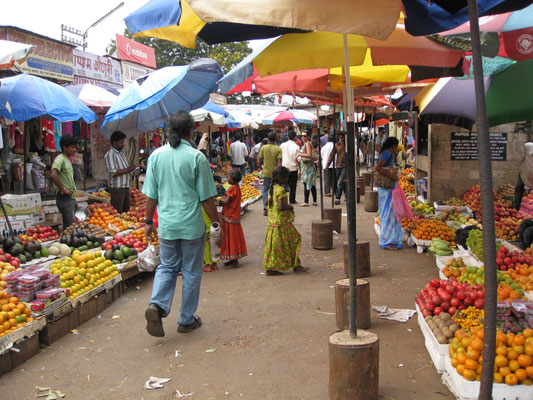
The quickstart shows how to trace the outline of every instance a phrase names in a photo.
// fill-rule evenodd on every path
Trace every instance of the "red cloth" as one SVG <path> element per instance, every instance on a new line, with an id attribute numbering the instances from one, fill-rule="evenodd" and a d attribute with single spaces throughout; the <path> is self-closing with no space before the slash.
<path id="1" fill-rule="evenodd" d="M 247 249 L 244 234 L 240 223 L 241 199 L 241 193 L 239 185 L 232 185 L 226 193 L 226 196 L 230 198 L 230 200 L 227 204 L 223 206 L 222 215 L 222 222 L 221 226 L 224 234 L 224 238 L 221 250 L 221 260 L 235 260 L 243 257 L 247 255 Z"/>

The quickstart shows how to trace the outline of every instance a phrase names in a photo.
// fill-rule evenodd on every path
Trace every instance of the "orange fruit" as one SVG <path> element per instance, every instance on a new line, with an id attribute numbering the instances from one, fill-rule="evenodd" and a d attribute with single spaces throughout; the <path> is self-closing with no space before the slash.
<path id="1" fill-rule="evenodd" d="M 519 354 L 514 349 L 510 349 L 509 351 L 508 349 L 507 358 L 510 360 L 516 360 L 518 358 Z"/>
<path id="2" fill-rule="evenodd" d="M 517 384 L 518 383 L 518 379 L 517 379 L 516 375 L 511 373 L 505 376 L 505 383 L 508 385 L 512 386 Z"/>
<path id="3" fill-rule="evenodd" d="M 459 364 L 457 367 L 457 372 L 461 375 L 463 375 L 464 369 L 465 371 L 465 366 L 463 364 Z"/>
<path id="4" fill-rule="evenodd" d="M 517 360 L 510 360 L 508 366 L 512 372 L 514 372 L 520 368 L 520 365 Z"/>
<path id="5" fill-rule="evenodd" d="M 498 372 L 503 376 L 505 377 L 512 372 L 511 371 L 509 368 L 509 367 L 501 367 Z"/>
<path id="6" fill-rule="evenodd" d="M 473 381 L 476 379 L 477 375 L 475 371 L 471 369 L 465 368 L 462 375 L 466 380 Z"/>
<path id="7" fill-rule="evenodd" d="M 475 371 L 478 367 L 478 362 L 472 359 L 467 359 L 464 364 L 466 369 L 474 370 Z M 518 365 L 518 362 L 517 363 Z"/>
<path id="8" fill-rule="evenodd" d="M 516 376 L 518 380 L 519 381 L 521 382 L 527 379 L 528 378 L 527 374 L 525 370 L 520 368 L 521 369 L 516 370 L 515 373 Z"/>
<path id="9" fill-rule="evenodd" d="M 529 355 L 521 354 L 517 359 L 518 362 L 521 367 L 524 368 L 529 366 L 533 364 L 533 357 L 532 357 Z"/>
<path id="10" fill-rule="evenodd" d="M 513 344 L 519 346 L 520 346 L 524 345 L 525 341 L 525 337 L 522 335 L 518 335 L 513 338 Z"/>
<path id="11" fill-rule="evenodd" d="M 477 361 L 480 355 L 479 352 L 473 349 L 467 350 L 466 357 L 471 360 L 475 360 Z"/>
<path id="12" fill-rule="evenodd" d="M 467 359 L 466 355 L 463 353 L 459 353 L 457 357 L 457 361 L 459 365 L 465 365 L 465 363 Z"/>
<path id="13" fill-rule="evenodd" d="M 505 346 L 497 346 L 496 350 L 496 354 L 499 355 L 505 356 L 507 353 L 507 347 Z"/>
<path id="14" fill-rule="evenodd" d="M 528 378 L 533 379 L 533 366 L 528 366 L 530 367 L 526 367 L 525 370 L 528 376 Z"/>
<path id="15" fill-rule="evenodd" d="M 526 338 L 533 337 L 533 329 L 528 329 L 530 328 L 526 329 L 522 332 L 522 335 Z"/>
<path id="16" fill-rule="evenodd" d="M 524 346 L 520 345 L 515 345 L 514 347 L 513 345 L 513 350 L 517 352 L 520 356 L 520 354 L 524 354 L 525 351 Z"/>
<path id="17" fill-rule="evenodd" d="M 9 303 L 17 304 L 18 302 L 18 298 L 13 296 L 14 297 L 10 297 L 9 299 Z"/>
<path id="18" fill-rule="evenodd" d="M 495 374 L 494 372 L 494 383 L 502 383 L 504 382 L 504 378 L 500 373 L 496 372 Z"/>
<path id="19" fill-rule="evenodd" d="M 478 339 L 474 339 L 471 344 L 472 349 L 477 351 L 480 352 L 483 348 L 483 341 Z M 479 333 L 480 332 L 484 332 L 481 330 L 476 333 L 476 337 Z"/>
<path id="20" fill-rule="evenodd" d="M 10 319 L 8 320 L 10 321 L 8 321 L 11 327 L 12 327 L 16 326 L 17 322 L 16 319 L 12 318 Z"/>

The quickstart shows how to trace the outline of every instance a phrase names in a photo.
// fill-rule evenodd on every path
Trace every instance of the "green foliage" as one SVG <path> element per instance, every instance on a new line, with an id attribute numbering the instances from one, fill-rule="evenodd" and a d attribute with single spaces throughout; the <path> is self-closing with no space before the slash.
<path id="1" fill-rule="evenodd" d="M 196 47 L 192 49 L 184 47 L 174 42 L 153 38 L 147 38 L 141 37 L 137 38 L 133 38 L 129 32 L 125 29 L 124 36 L 154 48 L 158 68 L 175 65 L 185 65 L 199 58 L 207 57 L 215 59 L 219 64 L 225 74 L 229 72 L 232 68 L 252 51 L 247 42 L 235 42 L 213 45 L 209 45 L 200 39 L 196 40 Z M 111 55 L 116 51 L 116 41 L 112 40 L 106 49 L 107 53 Z"/>

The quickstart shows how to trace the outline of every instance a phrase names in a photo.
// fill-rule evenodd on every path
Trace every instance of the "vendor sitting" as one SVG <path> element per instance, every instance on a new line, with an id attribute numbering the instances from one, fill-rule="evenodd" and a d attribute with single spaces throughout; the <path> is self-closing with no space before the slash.
<path id="1" fill-rule="evenodd" d="M 525 157 L 522 164 L 516 185 L 513 203 L 513 208 L 519 211 L 521 203 L 525 190 L 531 190 L 533 187 L 533 143 L 529 142 L 525 144 Z"/>

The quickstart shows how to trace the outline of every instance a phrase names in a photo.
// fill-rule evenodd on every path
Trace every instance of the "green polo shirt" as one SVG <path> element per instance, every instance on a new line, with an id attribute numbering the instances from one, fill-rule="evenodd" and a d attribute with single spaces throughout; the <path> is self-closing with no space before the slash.
<path id="1" fill-rule="evenodd" d="M 142 192 L 152 199 L 157 199 L 158 227 L 158 233 L 161 238 L 168 240 L 182 239 L 193 240 L 202 236 L 205 232 L 201 202 L 217 195 L 216 189 L 208 161 L 202 153 L 192 148 L 188 142 L 183 139 L 176 149 L 167 144 L 153 152 L 148 161 L 148 167 Z"/>
<path id="2" fill-rule="evenodd" d="M 278 160 L 282 159 L 282 152 L 280 147 L 274 144 L 269 144 L 262 146 L 259 152 L 258 158 L 263 160 L 263 177 L 272 177 L 272 173 L 274 168 L 278 165 Z"/>
<path id="3" fill-rule="evenodd" d="M 68 157 L 61 153 L 55 158 L 51 168 L 52 170 L 55 169 L 58 171 L 58 177 L 64 188 L 73 192 L 74 195 L 77 189 L 74 180 L 74 173 L 72 165 Z M 56 187 L 56 191 L 59 192 L 59 188 Z"/>

